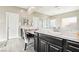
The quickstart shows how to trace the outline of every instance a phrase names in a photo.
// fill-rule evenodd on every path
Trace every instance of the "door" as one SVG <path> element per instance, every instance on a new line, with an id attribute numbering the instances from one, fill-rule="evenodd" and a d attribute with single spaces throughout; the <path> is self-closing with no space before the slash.
<path id="1" fill-rule="evenodd" d="M 40 50 L 38 51 L 43 52 L 47 52 L 47 45 L 46 41 L 40 39 L 39 41 L 40 43 L 39 44 L 39 48 Z"/>
<path id="2" fill-rule="evenodd" d="M 34 36 L 34 50 L 38 52 L 39 52 L 39 33 L 36 33 L 35 31 Z"/>
<path id="3" fill-rule="evenodd" d="M 36 36 L 34 36 L 34 50 L 37 51 L 38 51 L 38 40 Z"/>
<path id="4" fill-rule="evenodd" d="M 19 37 L 18 32 L 19 32 L 18 27 L 19 29 L 19 15 L 15 13 L 6 12 L 8 13 L 6 13 L 7 25 L 7 31 L 8 39 L 17 38 Z"/>
<path id="5" fill-rule="evenodd" d="M 6 19 L 5 21 L 6 17 L 5 12 L 1 11 L 0 12 L 0 42 L 3 41 L 7 41 L 7 37 L 6 24 Z"/>

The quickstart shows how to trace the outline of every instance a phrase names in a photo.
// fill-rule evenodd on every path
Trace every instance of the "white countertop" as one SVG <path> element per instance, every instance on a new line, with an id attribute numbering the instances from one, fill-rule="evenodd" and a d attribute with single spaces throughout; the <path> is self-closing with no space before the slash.
<path id="1" fill-rule="evenodd" d="M 73 33 L 67 33 L 55 32 L 52 30 L 37 30 L 39 31 L 34 31 L 36 32 L 45 34 L 53 36 L 62 38 L 75 41 L 79 42 L 79 37 L 77 37 L 77 35 Z"/>

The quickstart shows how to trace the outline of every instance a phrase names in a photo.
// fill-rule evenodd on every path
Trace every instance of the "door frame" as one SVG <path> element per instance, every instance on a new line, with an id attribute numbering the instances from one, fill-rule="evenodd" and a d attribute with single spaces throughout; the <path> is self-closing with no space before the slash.
<path id="1" fill-rule="evenodd" d="M 7 31 L 7 40 L 9 40 L 9 20 L 7 18 L 8 15 L 7 15 L 9 13 L 17 14 L 19 16 L 19 14 L 13 12 L 6 12 L 6 31 Z M 18 19 L 18 37 L 15 38 L 21 38 L 19 37 L 19 19 Z M 19 17 L 19 18 L 21 18 Z"/>

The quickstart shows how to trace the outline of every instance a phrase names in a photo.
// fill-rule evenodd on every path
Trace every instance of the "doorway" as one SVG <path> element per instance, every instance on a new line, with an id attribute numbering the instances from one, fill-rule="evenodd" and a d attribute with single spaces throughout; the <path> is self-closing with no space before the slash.
<path id="1" fill-rule="evenodd" d="M 6 12 L 6 16 L 7 24 L 7 39 L 19 38 L 19 32 L 18 34 L 19 30 L 19 15 L 16 13 Z"/>

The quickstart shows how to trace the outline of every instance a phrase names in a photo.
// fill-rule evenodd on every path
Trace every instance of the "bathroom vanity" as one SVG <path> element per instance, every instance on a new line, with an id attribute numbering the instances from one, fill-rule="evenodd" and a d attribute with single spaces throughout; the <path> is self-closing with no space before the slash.
<path id="1" fill-rule="evenodd" d="M 79 52 L 79 38 L 75 36 L 72 36 L 66 35 L 62 33 L 49 31 L 43 31 L 45 30 L 41 31 L 36 31 L 34 35 L 34 47 L 35 51 L 40 52 Z"/>

